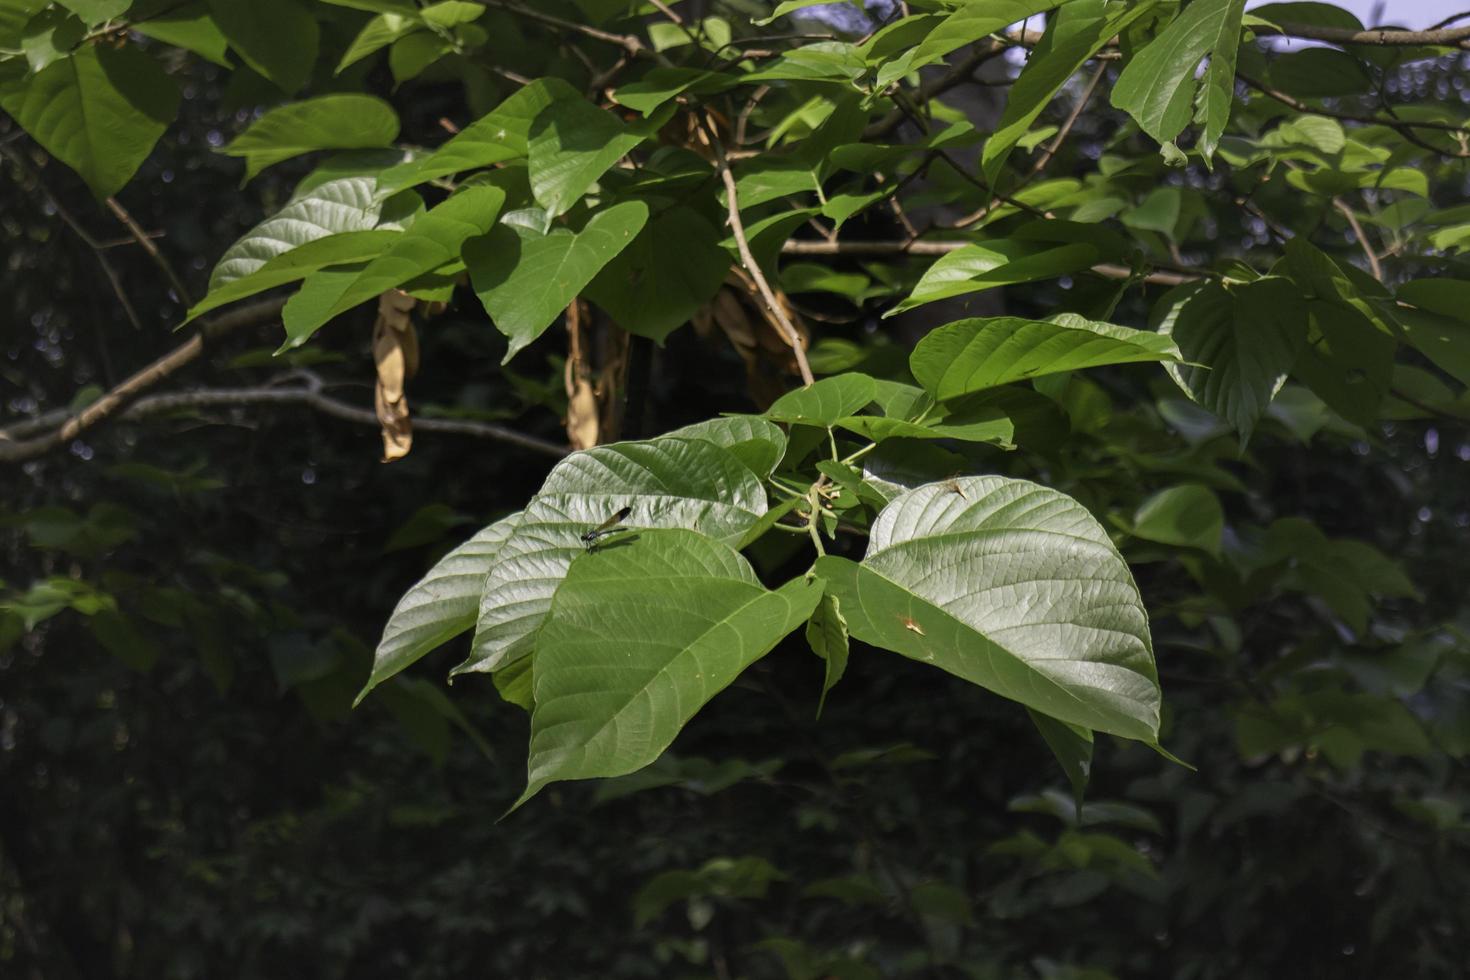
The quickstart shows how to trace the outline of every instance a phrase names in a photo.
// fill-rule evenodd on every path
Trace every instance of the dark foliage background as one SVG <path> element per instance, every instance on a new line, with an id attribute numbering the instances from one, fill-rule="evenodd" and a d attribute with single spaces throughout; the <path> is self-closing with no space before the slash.
<path id="1" fill-rule="evenodd" d="M 1277 424 L 1238 462 L 1222 439 L 1182 441 L 1157 408 L 1170 394 L 1154 369 L 1099 373 L 1114 422 L 1044 460 L 986 462 L 1036 472 L 1100 511 L 1129 510 L 1160 477 L 1119 462 L 1134 445 L 1206 460 L 1250 487 L 1227 501 L 1231 522 L 1309 515 L 1330 535 L 1363 538 L 1405 564 L 1426 598 L 1382 606 L 1373 643 L 1434 650 L 1432 683 L 1413 674 L 1429 657 L 1380 663 L 1344 650 L 1319 602 L 1280 594 L 1244 597 L 1233 620 L 1189 613 L 1200 587 L 1169 554 L 1131 553 L 1154 625 L 1169 718 L 1166 745 L 1197 768 L 1187 771 L 1134 744 L 1102 740 L 1089 800 L 1117 802 L 1073 828 L 1067 806 L 1037 795 L 1065 784 L 1020 708 L 912 663 L 860 648 L 819 723 L 812 722 L 821 664 L 792 641 L 696 719 L 652 778 L 556 786 L 524 811 L 499 819 L 520 789 L 527 720 L 479 675 L 439 684 L 461 650 L 442 650 L 394 694 L 349 710 L 393 601 L 441 553 L 481 524 L 521 506 L 549 469 L 546 459 L 494 444 L 425 435 L 404 462 L 379 464 L 376 432 L 293 408 L 223 409 L 105 426 L 46 458 L 0 473 L 0 575 L 13 600 L 34 581 L 66 577 L 116 601 L 96 614 L 62 613 L 24 634 L 15 608 L 0 623 L 0 975 L 28 978 L 875 976 L 911 973 L 926 951 L 955 965 L 932 975 L 1075 977 L 1463 976 L 1469 925 L 1465 758 L 1470 746 L 1470 663 L 1464 643 L 1470 439 L 1462 422 L 1402 420 L 1365 439 L 1330 427 L 1304 448 Z M 6 161 L 0 199 L 3 412 L 8 418 L 65 405 L 91 386 L 107 387 L 169 347 L 182 306 L 136 246 L 106 247 L 141 323 L 130 324 L 89 246 L 57 216 L 60 208 L 102 243 L 124 235 L 68 170 L 43 160 L 2 121 L 0 135 L 28 164 Z M 278 167 L 239 192 L 237 163 L 210 151 L 248 121 L 249 90 L 222 92 L 212 69 L 195 68 L 184 116 L 120 199 L 186 272 L 196 297 L 222 248 L 286 197 L 306 164 Z M 561 374 L 555 332 L 501 373 L 502 342 L 471 301 L 429 327 L 414 404 L 510 410 L 509 425 L 557 440 Z M 1426 752 L 1392 731 L 1359 732 L 1367 753 L 1344 765 L 1311 751 L 1243 753 L 1236 736 L 1265 703 L 1316 690 L 1408 706 L 1429 734 Z M 651 414 L 658 430 L 750 404 L 738 359 L 684 331 L 655 356 Z M 364 402 L 372 379 L 365 310 L 329 328 L 301 359 Z M 280 372 L 271 331 L 233 338 L 179 381 L 256 385 Z M 409 138 L 431 139 L 437 118 L 466 115 L 461 86 L 424 84 L 397 98 Z M 1039 310 L 1059 300 L 1034 289 L 1007 300 Z M 1115 126 L 1101 109 L 1083 133 Z"/>

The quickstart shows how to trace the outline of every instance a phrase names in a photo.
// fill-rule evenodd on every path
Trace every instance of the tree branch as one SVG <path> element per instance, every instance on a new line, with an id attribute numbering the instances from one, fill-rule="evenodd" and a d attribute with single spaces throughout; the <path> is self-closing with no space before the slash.
<path id="1" fill-rule="evenodd" d="M 0 434 L 0 463 L 16 463 L 35 458 L 72 440 L 86 430 L 112 417 L 142 393 L 198 358 L 214 340 L 237 329 L 269 322 L 277 317 L 285 303 L 285 299 L 271 299 L 245 306 L 206 322 L 188 341 L 141 369 L 77 413 L 68 417 L 56 430 L 46 435 L 23 441 L 8 441 L 8 433 Z"/>
<path id="2" fill-rule="evenodd" d="M 807 359 L 802 338 L 772 290 L 751 251 L 740 213 L 737 186 L 722 144 L 706 120 L 700 117 L 699 124 L 710 143 L 727 196 L 727 218 L 744 267 L 754 281 L 762 297 L 792 348 L 804 386 L 809 386 L 815 381 Z"/>
<path id="3" fill-rule="evenodd" d="M 1284 23 L 1280 25 L 1251 27 L 1252 31 L 1258 35 L 1284 36 L 1336 44 L 1352 44 L 1378 46 L 1424 46 L 1470 48 L 1470 27 L 1433 29 L 1417 31 L 1382 29 L 1356 31 L 1349 29 L 1310 25 Z"/>
<path id="4" fill-rule="evenodd" d="M 295 404 L 304 405 L 335 418 L 376 429 L 382 425 L 374 412 L 321 394 L 322 380 L 313 374 L 302 372 L 301 376 L 308 382 L 305 386 L 200 389 L 191 391 L 153 395 L 138 400 L 122 413 L 122 418 L 135 419 L 181 409 L 209 407 L 272 404 L 282 405 Z M 415 417 L 414 432 L 440 432 L 509 443 L 551 457 L 562 458 L 571 451 L 566 447 L 490 422 Z"/>
<path id="5" fill-rule="evenodd" d="M 924 255 L 943 255 L 960 249 L 972 243 L 968 241 L 908 241 L 856 240 L 836 242 L 792 239 L 783 243 L 782 253 L 794 255 L 888 255 L 901 254 Z M 1207 278 L 1201 274 L 1183 271 L 1155 271 L 1142 276 L 1140 281 L 1157 285 L 1175 286 Z M 1101 263 L 1091 267 L 1091 272 L 1113 279 L 1127 279 L 1133 276 L 1133 270 L 1121 265 Z"/>

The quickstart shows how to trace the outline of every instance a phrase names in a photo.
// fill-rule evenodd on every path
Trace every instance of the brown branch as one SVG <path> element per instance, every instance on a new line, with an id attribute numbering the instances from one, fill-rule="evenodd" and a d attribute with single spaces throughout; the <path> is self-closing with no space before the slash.
<path id="1" fill-rule="evenodd" d="M 782 247 L 782 253 L 794 255 L 944 255 L 958 250 L 972 243 L 968 241 L 904 241 L 858 240 L 834 242 L 807 240 L 787 240 Z M 1140 277 L 1143 282 L 1158 285 L 1175 286 L 1207 278 L 1202 274 L 1185 271 L 1155 271 Z M 1110 279 L 1128 279 L 1134 275 L 1133 270 L 1121 265 L 1101 263 L 1091 267 L 1092 272 Z"/>
<path id="2" fill-rule="evenodd" d="M 16 463 L 35 458 L 74 439 L 83 432 L 115 415 L 143 392 L 197 359 L 214 340 L 235 330 L 268 322 L 278 317 L 285 299 L 271 299 L 245 306 L 206 322 L 192 338 L 135 373 L 80 411 L 69 416 L 54 432 L 25 441 L 0 441 L 0 463 Z"/>
<path id="3" fill-rule="evenodd" d="M 802 338 L 775 295 L 751 251 L 740 213 L 737 186 L 722 144 L 706 119 L 700 117 L 699 124 L 710 144 L 727 196 L 727 222 L 731 229 L 743 265 L 755 283 L 764 301 L 792 348 L 804 386 L 814 384 L 814 377 L 807 359 Z"/>
<path id="4" fill-rule="evenodd" d="M 152 237 L 144 231 L 115 197 L 108 197 L 106 202 L 110 210 L 128 230 L 134 239 L 153 260 L 173 288 L 179 302 L 187 307 L 193 305 L 189 292 L 171 265 L 152 241 Z"/>
<path id="5" fill-rule="evenodd" d="M 336 418 L 376 429 L 382 425 L 375 412 L 328 397 L 321 393 L 322 382 L 316 376 L 303 372 L 308 385 L 292 387 L 219 388 L 153 395 L 138 400 L 122 413 L 123 418 L 134 419 L 181 409 L 239 405 L 276 404 L 301 404 Z M 513 444 L 544 455 L 560 458 L 571 452 L 567 447 L 513 430 L 499 424 L 472 420 L 420 418 L 414 420 L 414 433 L 433 432 L 462 435 Z"/>
<path id="6" fill-rule="evenodd" d="M 1356 30 L 1323 26 L 1284 23 L 1280 25 L 1252 27 L 1252 31 L 1258 35 L 1271 35 L 1313 40 L 1336 44 L 1352 44 L 1376 46 L 1427 46 L 1467 48 L 1470 37 L 1470 27 L 1433 29 L 1417 31 L 1384 29 Z"/>

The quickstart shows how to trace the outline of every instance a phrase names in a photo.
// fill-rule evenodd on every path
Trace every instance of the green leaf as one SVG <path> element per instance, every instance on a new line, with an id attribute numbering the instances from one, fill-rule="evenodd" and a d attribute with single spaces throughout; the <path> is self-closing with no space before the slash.
<path id="1" fill-rule="evenodd" d="M 430 180 L 527 156 L 531 125 L 540 113 L 554 101 L 562 99 L 581 99 L 581 94 L 561 79 L 546 78 L 524 86 L 489 113 L 465 128 L 433 153 L 388 169 L 380 176 L 380 192 L 390 193 Z"/>
<path id="2" fill-rule="evenodd" d="M 1446 278 L 1413 280 L 1404 284 L 1398 289 L 1397 298 L 1418 308 L 1414 311 L 1398 310 L 1398 316 L 1405 329 L 1408 342 L 1442 369 L 1464 384 L 1470 385 L 1470 281 Z"/>
<path id="3" fill-rule="evenodd" d="M 668 334 L 685 323 L 718 292 L 731 265 L 730 255 L 718 245 L 719 233 L 705 217 L 690 208 L 674 207 L 652 218 L 631 245 L 609 262 L 587 287 L 586 296 L 605 310 L 617 324 L 632 333 L 662 342 Z"/>
<path id="4" fill-rule="evenodd" d="M 0 47 L 12 52 L 20 50 L 29 22 L 48 5 L 49 0 L 0 0 Z"/>
<path id="5" fill-rule="evenodd" d="M 553 595 L 572 561 L 587 550 L 580 537 L 625 506 L 632 510 L 622 524 L 634 534 L 645 528 L 681 526 L 734 545 L 767 509 L 761 481 L 736 455 L 706 440 L 662 437 L 651 441 L 612 444 L 573 454 L 556 466 L 529 505 L 515 535 L 508 540 L 490 571 L 481 599 L 477 629 L 471 656 L 454 671 L 494 671 L 531 653 Z M 601 551 L 619 550 L 606 544 Z"/>
<path id="6" fill-rule="evenodd" d="M 765 414 L 766 418 L 784 422 L 826 427 L 834 425 L 838 420 L 856 413 L 873 401 L 877 393 L 877 386 L 870 376 L 856 372 L 850 372 L 819 380 L 809 386 L 788 392 L 771 405 Z"/>
<path id="7" fill-rule="evenodd" d="M 1224 521 L 1223 510 L 1214 492 L 1202 485 L 1188 484 L 1168 488 L 1151 496 L 1139 506 L 1133 518 L 1132 534 L 1146 540 L 1177 546 L 1197 548 L 1219 557 Z"/>
<path id="8" fill-rule="evenodd" d="M 649 71 L 638 80 L 621 85 L 612 95 L 618 103 L 647 116 L 667 102 L 686 92 L 701 95 L 707 95 L 729 88 L 737 81 L 731 76 L 703 69 L 674 67 L 658 67 Z"/>
<path id="9" fill-rule="evenodd" d="M 89 27 L 94 27 L 122 14 L 132 5 L 133 0 L 57 0 L 61 5 L 76 14 Z"/>
<path id="10" fill-rule="evenodd" d="M 176 115 L 180 92 L 159 63 L 132 44 L 119 48 L 100 44 L 82 46 L 72 56 L 56 61 L 34 76 L 25 76 L 25 66 L 15 60 L 0 64 L 0 107 L 10 114 L 41 146 L 79 174 L 99 200 L 112 195 L 126 185 Z"/>
<path id="11" fill-rule="evenodd" d="M 488 235 L 466 241 L 463 253 L 476 293 L 498 329 L 510 339 L 503 363 L 540 335 L 614 257 L 630 245 L 648 218 L 648 207 L 640 201 L 626 201 L 596 213 L 578 234 L 561 227 L 544 236 L 522 225 L 499 225 Z"/>
<path id="12" fill-rule="evenodd" d="M 1199 147 L 1206 161 L 1210 159 L 1227 122 L 1234 97 L 1235 60 L 1240 42 L 1241 17 L 1246 0 L 1194 0 L 1151 42 L 1129 60 L 1114 85 L 1111 104 L 1130 113 L 1144 131 L 1161 144 L 1172 142 L 1191 121 L 1191 106 L 1196 94 L 1195 74 L 1202 59 L 1208 54 L 1211 60 L 1199 92 L 1199 115 L 1205 124 Z"/>
<path id="13" fill-rule="evenodd" d="M 977 318 L 957 321 L 929 333 L 919 342 L 910 358 L 910 369 L 916 380 L 937 399 L 944 400 L 1021 380 L 1110 364 L 1179 360 L 1179 352 L 1172 339 L 1156 333 L 1088 320 L 1074 314 L 1059 314 L 1049 321 L 1033 321 L 1012 317 Z"/>
<path id="14" fill-rule="evenodd" d="M 399 131 L 398 117 L 390 104 L 376 97 L 358 94 L 335 94 L 277 107 L 267 112 L 221 151 L 227 155 L 245 158 L 247 182 L 266 167 L 308 152 L 324 149 L 355 149 L 391 146 Z"/>
<path id="15" fill-rule="evenodd" d="M 1066 723 L 1027 707 L 1028 715 L 1063 770 L 1073 790 L 1073 798 L 1077 820 L 1081 820 L 1085 791 L 1089 780 L 1093 756 L 1094 738 L 1092 731 L 1082 727 Z"/>
<path id="16" fill-rule="evenodd" d="M 665 434 L 666 437 L 706 440 L 727 450 L 741 461 L 762 480 L 770 476 L 786 451 L 787 437 L 779 426 L 758 416 L 748 415 L 736 415 L 712 419 L 682 427 Z"/>
<path id="17" fill-rule="evenodd" d="M 371 675 L 354 703 L 360 703 L 373 688 L 402 671 L 444 643 L 474 627 L 481 593 L 488 572 L 503 544 L 514 533 L 523 515 L 516 513 L 491 524 L 443 557 L 423 578 L 404 593 L 386 624 L 375 653 Z"/>
<path id="18" fill-rule="evenodd" d="M 1005 110 L 982 151 L 981 167 L 987 183 L 994 186 L 1011 151 L 1050 101 L 1072 75 L 1097 52 L 1131 24 L 1155 8 L 1155 0 L 1142 0 L 1136 3 L 1107 5 L 1101 0 L 1069 0 L 1051 17 L 1042 41 L 1031 53 L 1025 67 L 1013 86 Z"/>
<path id="19" fill-rule="evenodd" d="M 334 288 L 321 293 L 298 292 L 282 311 L 287 337 L 281 349 L 300 346 L 321 326 L 339 314 L 371 298 L 458 259 L 462 245 L 471 237 L 485 234 L 493 225 L 504 200 L 504 192 L 496 186 L 481 184 L 466 187 L 420 217 L 385 250 L 360 271 L 349 277 L 333 277 Z M 317 272 L 308 281 L 329 273 Z"/>
<path id="20" fill-rule="evenodd" d="M 960 410 L 936 409 L 923 422 L 869 415 L 852 416 L 840 419 L 835 424 L 839 427 L 863 435 L 876 442 L 896 438 L 929 439 L 948 439 L 997 444 L 1011 449 L 1015 428 L 1012 421 L 1001 408 L 990 405 L 978 405 Z"/>
<path id="21" fill-rule="evenodd" d="M 515 805 L 522 805 L 549 781 L 624 775 L 654 762 L 698 709 L 811 615 L 823 593 L 819 580 L 795 579 L 776 591 L 766 590 L 744 558 L 727 545 L 690 530 L 671 529 L 646 531 L 629 545 L 580 556 L 570 567 L 539 633 L 534 670 L 534 698 L 527 788 Z"/>
<path id="22" fill-rule="evenodd" d="M 250 67 L 288 94 L 294 94 L 304 87 L 310 78 L 317 55 L 320 31 L 315 17 L 296 0 L 251 0 L 247 4 L 234 0 L 208 0 L 213 21 L 229 42 L 231 49 Z"/>
<path id="23" fill-rule="evenodd" d="M 300 280 L 327 266 L 365 262 L 383 253 L 403 233 L 387 230 L 369 230 L 331 235 L 311 241 L 274 256 L 253 272 L 223 283 L 190 308 L 184 324 L 214 309 L 275 287 Z"/>
<path id="24" fill-rule="evenodd" d="M 1193 401 L 1230 423 L 1239 434 L 1242 447 L 1248 442 L 1254 428 L 1283 384 L 1308 337 L 1307 309 L 1298 289 L 1288 279 L 1266 278 L 1227 289 L 1215 283 L 1188 284 L 1168 293 L 1159 304 L 1164 311 L 1158 329 L 1178 344 L 1182 362 L 1165 364 L 1169 375 Z"/>
<path id="25" fill-rule="evenodd" d="M 1066 0 L 988 0 L 988 2 L 968 3 L 961 5 L 937 25 L 904 66 L 909 71 L 934 62 L 962 47 L 1061 5 Z"/>
<path id="26" fill-rule="evenodd" d="M 611 113 L 596 107 L 582 97 L 554 100 L 538 114 L 532 126 L 528 144 L 528 166 L 533 197 L 546 210 L 548 220 L 565 212 L 616 162 L 667 123 L 672 106 L 627 126 Z"/>
<path id="27" fill-rule="evenodd" d="M 481 17 L 486 9 L 484 4 L 467 0 L 442 0 L 422 8 L 420 15 L 426 23 L 435 27 L 447 29 L 473 22 Z"/>
<path id="28" fill-rule="evenodd" d="M 768 16 L 752 20 L 751 23 L 757 26 L 766 26 L 775 20 L 792 12 L 805 8 L 818 5 L 830 4 L 834 0 L 782 0 Z"/>
<path id="29" fill-rule="evenodd" d="M 1313 329 L 1293 368 L 1292 375 L 1303 382 L 1331 408 L 1348 421 L 1361 426 L 1374 426 L 1392 382 L 1396 345 L 1393 338 L 1380 331 L 1367 319 L 1350 308 L 1312 299 L 1307 305 Z"/>
<path id="30" fill-rule="evenodd" d="M 205 0 L 197 0 L 180 6 L 169 6 L 142 19 L 138 18 L 136 9 L 129 29 L 164 43 L 193 52 L 208 61 L 226 68 L 234 67 L 228 55 L 228 41 L 213 20 Z"/>
<path id="31" fill-rule="evenodd" d="M 849 653 L 849 636 L 847 624 L 841 612 L 840 601 L 836 596 L 824 593 L 812 613 L 805 631 L 806 638 L 813 652 L 825 662 L 825 674 L 816 716 L 820 718 L 827 694 L 839 682 L 845 671 Z"/>
<path id="32" fill-rule="evenodd" d="M 405 36 L 424 28 L 422 20 L 418 17 L 396 12 L 384 12 L 376 15 L 364 25 L 342 56 L 335 70 L 335 74 L 339 74 L 348 67 Z"/>
<path id="33" fill-rule="evenodd" d="M 382 212 L 382 202 L 376 197 L 376 181 L 371 176 L 353 175 L 331 179 L 298 192 L 279 212 L 255 226 L 226 251 L 214 268 L 209 283 L 210 295 L 229 282 L 245 278 L 262 269 L 268 261 L 312 241 L 347 232 L 368 231 L 377 225 Z"/>
<path id="34" fill-rule="evenodd" d="M 1347 52 L 1332 48 L 1320 47 L 1277 54 L 1271 63 L 1269 77 L 1273 88 L 1299 98 L 1317 98 L 1362 95 L 1370 91 L 1373 81 L 1357 58 Z"/>
<path id="35" fill-rule="evenodd" d="M 1098 260 L 1097 250 L 1090 244 L 1079 243 L 1053 247 L 1039 246 L 1033 243 L 1001 239 L 971 244 L 942 256 L 927 269 L 908 297 L 884 314 L 885 318 L 939 300 L 981 291 L 1005 285 L 1051 278 L 1088 268 Z"/>
<path id="36" fill-rule="evenodd" d="M 40 72 L 53 63 L 68 56 L 81 42 L 86 33 L 86 26 L 77 18 L 60 8 L 50 8 L 39 13 L 26 24 L 20 45 L 32 72 Z"/>
<path id="37" fill-rule="evenodd" d="M 819 559 L 814 570 L 840 599 L 853 637 L 935 666 L 1066 723 L 1157 744 L 1160 698 L 1145 610 L 1127 566 L 1095 519 L 1077 501 L 1036 484 L 1002 477 L 966 477 L 918 488 L 898 496 L 872 524 L 867 553 L 860 564 L 830 554 Z"/>
<path id="38" fill-rule="evenodd" d="M 396 87 L 419 76 L 442 58 L 454 51 L 453 42 L 436 33 L 420 32 L 410 34 L 394 42 L 389 52 L 389 65 Z"/>

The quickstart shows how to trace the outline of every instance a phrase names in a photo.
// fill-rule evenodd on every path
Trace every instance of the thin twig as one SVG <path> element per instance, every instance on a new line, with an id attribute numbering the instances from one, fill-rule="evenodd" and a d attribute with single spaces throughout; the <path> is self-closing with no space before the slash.
<path id="1" fill-rule="evenodd" d="M 1107 62 L 1100 62 L 1054 140 L 1045 147 L 1020 184 L 1011 191 L 1013 195 L 1039 174 L 1048 165 L 1072 130 L 1102 79 L 1107 69 Z"/>
<path id="2" fill-rule="evenodd" d="M 610 32 L 588 25 L 554 16 L 509 0 L 474 0 L 482 5 L 502 9 L 556 28 L 621 47 L 632 56 L 649 58 L 668 68 L 672 63 L 661 53 L 649 47 L 635 35 Z"/>
<path id="3" fill-rule="evenodd" d="M 754 281 L 761 295 L 792 348 L 804 386 L 814 384 L 814 378 L 807 359 L 802 338 L 772 290 L 762 270 L 752 254 L 740 213 L 737 186 L 722 144 L 708 121 L 701 116 L 698 122 L 709 141 L 727 196 L 727 218 L 743 265 Z"/>
<path id="4" fill-rule="evenodd" d="M 135 373 L 78 412 L 71 415 L 52 433 L 23 441 L 0 441 L 0 463 L 17 463 L 38 457 L 74 439 L 83 432 L 115 415 L 145 391 L 197 359 L 214 340 L 237 329 L 269 322 L 278 317 L 285 299 L 271 299 L 245 306 L 206 322 L 193 337 Z"/>
<path id="5" fill-rule="evenodd" d="M 1381 282 L 1384 278 L 1381 264 L 1359 220 L 1351 208 L 1340 197 L 1332 197 L 1332 204 L 1345 217 L 1355 236 L 1368 262 L 1372 276 Z"/>
<path id="6" fill-rule="evenodd" d="M 153 242 L 151 238 L 138 224 L 118 200 L 114 197 L 108 197 L 106 202 L 110 210 L 128 230 L 135 240 L 153 260 L 173 288 L 179 302 L 187 306 L 193 306 L 189 292 L 169 262 Z"/>
<path id="7" fill-rule="evenodd" d="M 1438 30 L 1446 27 L 1459 20 L 1470 18 L 1470 9 L 1459 13 L 1448 16 L 1430 27 L 1429 30 Z"/>
<path id="8" fill-rule="evenodd" d="M 971 80 L 971 75 L 982 65 L 1005 52 L 1008 46 L 995 40 L 977 44 L 970 55 L 937 78 L 921 85 L 916 95 L 916 101 L 925 102 L 942 94 L 952 88 Z M 870 142 L 885 137 L 900 125 L 907 116 L 899 109 L 894 109 L 878 121 L 867 126 L 863 133 L 863 140 Z"/>
<path id="9" fill-rule="evenodd" d="M 1470 132 L 1465 126 L 1429 121 L 1412 121 L 1373 115 L 1348 113 L 1312 106 L 1286 93 L 1271 88 L 1247 75 L 1237 72 L 1237 78 L 1251 88 L 1297 111 L 1341 120 L 1385 125 L 1401 131 L 1409 128 L 1431 129 L 1456 133 Z M 1442 153 L 1447 151 L 1437 150 Z"/>
<path id="10" fill-rule="evenodd" d="M 120 276 L 105 255 L 105 249 L 85 228 L 65 206 L 21 153 L 7 144 L 0 144 L 0 154 L 10 160 L 23 177 L 33 182 L 41 191 L 61 219 L 91 250 L 102 269 L 119 304 L 135 330 L 142 330 L 142 324 L 125 290 Z"/>

